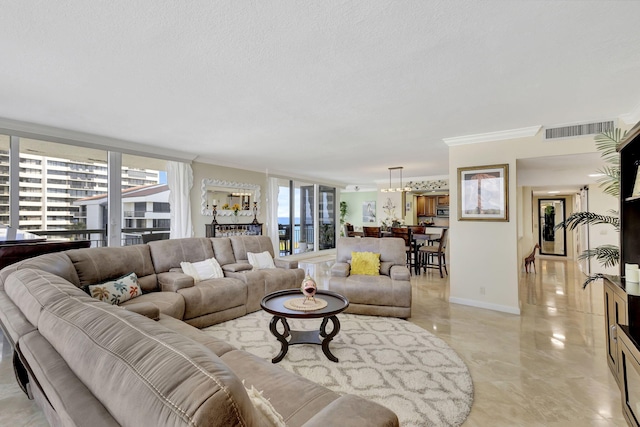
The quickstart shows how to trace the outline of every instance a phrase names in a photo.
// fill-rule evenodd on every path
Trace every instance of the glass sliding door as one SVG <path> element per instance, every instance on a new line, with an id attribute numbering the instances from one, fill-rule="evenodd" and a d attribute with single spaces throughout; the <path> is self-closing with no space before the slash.
<path id="1" fill-rule="evenodd" d="M 336 188 L 308 183 L 282 180 L 279 184 L 278 201 L 278 226 L 281 255 L 295 254 L 335 248 L 337 220 L 336 195 Z"/>
<path id="2" fill-rule="evenodd" d="M 299 252 L 313 251 L 315 247 L 315 220 L 314 185 L 302 184 L 296 184 L 296 203 L 299 207 L 300 216 L 299 219 L 299 235 L 298 246 Z"/>
<path id="3" fill-rule="evenodd" d="M 336 205 L 336 189 L 333 187 L 319 186 L 319 198 L 318 202 L 319 220 L 319 249 L 322 250 L 335 248 L 336 224 L 337 220 Z"/>
<path id="4" fill-rule="evenodd" d="M 292 213 L 291 181 L 280 180 L 278 184 L 278 224 L 279 252 L 280 256 L 285 256 L 293 253 L 294 244 L 293 233 L 295 221 L 295 213 Z"/>

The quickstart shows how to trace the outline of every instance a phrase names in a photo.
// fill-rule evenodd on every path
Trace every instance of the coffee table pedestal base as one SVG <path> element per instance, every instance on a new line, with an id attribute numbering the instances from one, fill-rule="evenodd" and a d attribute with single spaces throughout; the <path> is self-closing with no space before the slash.
<path id="1" fill-rule="evenodd" d="M 334 362 L 338 362 L 338 358 L 333 355 L 329 348 L 329 344 L 338 333 L 340 329 L 340 323 L 336 315 L 332 316 L 324 317 L 319 330 L 311 331 L 303 331 L 291 330 L 285 317 L 275 315 L 270 322 L 270 330 L 281 344 L 281 349 L 278 355 L 272 359 L 272 363 L 277 363 L 281 361 L 287 353 L 289 345 L 304 344 L 312 344 L 321 345 L 324 353 L 328 359 Z M 330 319 L 333 327 L 329 334 L 325 329 Z M 278 322 L 281 322 L 284 330 L 282 334 L 277 327 Z"/>

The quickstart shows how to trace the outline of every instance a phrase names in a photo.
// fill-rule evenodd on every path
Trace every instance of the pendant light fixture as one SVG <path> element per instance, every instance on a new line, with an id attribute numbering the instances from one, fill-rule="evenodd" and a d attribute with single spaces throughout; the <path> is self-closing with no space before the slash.
<path id="1" fill-rule="evenodd" d="M 404 167 L 401 166 L 397 167 L 389 167 L 389 186 L 390 187 L 381 189 L 381 192 L 404 192 L 411 191 L 411 187 L 403 187 L 402 176 L 402 172 L 403 168 Z M 400 183 L 399 187 L 392 187 L 392 172 L 393 170 L 397 170 L 401 171 L 399 173 Z"/>

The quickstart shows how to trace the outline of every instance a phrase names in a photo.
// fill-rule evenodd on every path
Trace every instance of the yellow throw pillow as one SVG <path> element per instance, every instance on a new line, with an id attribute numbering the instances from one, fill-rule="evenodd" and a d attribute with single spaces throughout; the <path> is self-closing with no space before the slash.
<path id="1" fill-rule="evenodd" d="M 380 254 L 371 252 L 352 252 L 351 257 L 351 274 L 354 275 L 358 274 L 363 275 L 379 275 L 380 265 Z"/>

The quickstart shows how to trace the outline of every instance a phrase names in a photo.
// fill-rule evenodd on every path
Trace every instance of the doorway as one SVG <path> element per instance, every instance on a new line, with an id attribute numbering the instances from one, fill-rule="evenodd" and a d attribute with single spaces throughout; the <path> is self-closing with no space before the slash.
<path id="1" fill-rule="evenodd" d="M 547 198 L 538 200 L 539 224 L 539 235 L 540 255 L 566 256 L 566 230 L 564 227 L 557 229 L 554 228 L 564 221 L 566 213 L 565 203 L 565 199 L 561 198 Z"/>

